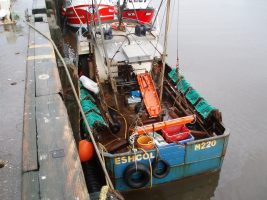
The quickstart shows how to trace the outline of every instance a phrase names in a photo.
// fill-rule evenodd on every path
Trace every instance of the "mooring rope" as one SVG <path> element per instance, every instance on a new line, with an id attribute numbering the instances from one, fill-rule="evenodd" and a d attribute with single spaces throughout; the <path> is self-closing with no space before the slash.
<path id="1" fill-rule="evenodd" d="M 105 169 L 105 164 L 102 159 L 97 145 L 90 127 L 86 119 L 86 117 L 81 105 L 80 100 L 77 94 L 73 83 L 70 75 L 66 64 L 63 58 L 53 40 L 34 27 L 32 24 L 26 21 L 24 21 L 25 23 L 40 34 L 48 40 L 50 41 L 54 48 L 63 65 L 72 89 L 75 99 L 79 107 L 81 114 L 86 126 L 88 132 L 95 149 L 97 156 L 100 162 L 101 166 L 103 170 L 108 184 L 110 188 L 114 190 L 114 187 L 112 182 L 110 178 L 106 168 Z"/>

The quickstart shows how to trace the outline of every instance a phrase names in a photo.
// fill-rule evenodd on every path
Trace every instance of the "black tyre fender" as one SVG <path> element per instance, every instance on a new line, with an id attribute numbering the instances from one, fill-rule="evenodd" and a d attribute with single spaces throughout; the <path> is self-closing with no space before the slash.
<path id="1" fill-rule="evenodd" d="M 168 162 L 162 159 L 155 159 L 153 163 L 152 164 L 152 173 L 155 178 L 159 178 L 160 179 L 165 177 L 169 174 L 170 170 L 170 166 Z M 160 172 L 158 172 L 158 164 L 161 163 L 162 163 L 164 167 L 162 171 Z"/>
<path id="2" fill-rule="evenodd" d="M 150 172 L 149 170 L 144 164 L 140 163 L 134 164 L 136 163 L 132 163 L 125 169 L 123 179 L 124 177 L 124 180 L 129 187 L 136 189 L 144 187 L 149 182 L 150 178 Z M 133 174 L 137 172 L 141 173 L 140 174 L 140 178 L 138 179 L 133 179 Z"/>

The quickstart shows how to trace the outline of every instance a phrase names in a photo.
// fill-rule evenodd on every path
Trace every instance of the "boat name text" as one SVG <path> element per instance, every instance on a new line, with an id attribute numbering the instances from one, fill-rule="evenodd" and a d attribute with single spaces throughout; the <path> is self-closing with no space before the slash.
<path id="1" fill-rule="evenodd" d="M 194 150 L 196 151 L 210 148 L 216 146 L 216 140 L 210 140 L 212 141 L 203 142 L 196 144 L 195 143 Z"/>
<path id="2" fill-rule="evenodd" d="M 155 158 L 155 157 L 151 151 L 150 153 L 144 154 L 139 154 L 126 156 L 118 157 L 115 158 L 115 165 L 123 164 L 136 161 L 146 160 Z"/>

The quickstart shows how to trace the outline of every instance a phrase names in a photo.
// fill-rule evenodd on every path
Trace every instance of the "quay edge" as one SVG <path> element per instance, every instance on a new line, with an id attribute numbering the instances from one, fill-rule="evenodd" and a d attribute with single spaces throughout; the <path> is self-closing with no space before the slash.
<path id="1" fill-rule="evenodd" d="M 25 109 L 29 106 L 27 99 L 31 100 L 30 104 L 35 103 L 33 112 L 30 118 L 35 118 L 34 125 L 30 123 L 24 124 L 24 128 L 28 128 L 29 133 L 36 136 L 36 141 L 31 141 L 26 133 L 24 136 L 23 146 L 23 162 L 23 176 L 22 199 L 29 199 L 33 194 L 39 195 L 38 198 L 59 199 L 89 199 L 89 194 L 87 189 L 74 138 L 72 129 L 69 120 L 66 108 L 62 99 L 62 88 L 54 50 L 52 46 L 48 40 L 32 29 L 30 29 L 28 58 L 27 59 L 27 75 L 29 75 L 26 83 L 26 88 Z M 34 27 L 46 34 L 51 38 L 47 16 L 47 10 L 45 0 L 33 0 L 32 18 L 34 21 Z M 29 154 L 36 154 L 37 151 L 37 161 L 37 169 L 27 168 Z M 31 130 L 30 127 L 36 127 L 36 130 Z M 28 78 L 32 75 L 33 81 Z M 34 143 L 27 144 L 29 141 Z M 36 188 L 36 181 L 38 186 Z"/>

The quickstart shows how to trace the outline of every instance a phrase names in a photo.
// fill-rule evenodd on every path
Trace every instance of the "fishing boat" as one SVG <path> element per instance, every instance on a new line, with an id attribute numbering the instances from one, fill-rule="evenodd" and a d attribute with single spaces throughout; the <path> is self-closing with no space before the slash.
<path id="1" fill-rule="evenodd" d="M 116 19 L 118 14 L 124 19 L 136 21 L 141 24 L 147 24 L 151 23 L 154 15 L 155 9 L 149 6 L 149 1 L 143 0 L 123 0 L 119 1 L 107 0 L 97 0 L 96 2 L 99 7 L 99 11 L 100 18 L 102 22 L 107 21 L 111 21 Z M 88 0 L 65 0 L 61 12 L 62 16 L 65 16 L 68 25 L 74 28 L 84 27 L 86 28 L 88 23 L 97 21 L 97 16 L 94 4 L 94 1 Z M 123 11 L 120 14 L 119 11 Z"/>
<path id="2" fill-rule="evenodd" d="M 133 0 L 120 0 L 120 5 L 122 5 L 120 9 L 122 10 L 122 18 L 128 20 L 130 19 L 136 21 L 141 24 L 150 24 L 154 16 L 155 9 L 151 6 L 150 5 L 151 1 L 145 0 L 137 0 L 139 1 Z"/>
<path id="3" fill-rule="evenodd" d="M 222 122 L 221 112 L 209 103 L 182 74 L 179 65 L 171 66 L 166 62 L 169 24 L 170 0 L 166 0 L 166 22 L 164 43 L 162 47 L 159 43 L 160 30 L 150 19 L 148 24 L 138 20 L 126 19 L 125 14 L 119 15 L 116 20 L 107 21 L 100 13 L 102 4 L 93 4 L 97 18 L 92 18 L 88 26 L 87 37 L 80 30 L 77 34 L 79 61 L 80 89 L 80 101 L 84 115 L 81 121 L 81 140 L 79 146 L 79 151 L 90 193 L 98 193 L 102 185 L 108 185 L 119 191 L 127 191 L 135 189 L 146 188 L 200 174 L 220 170 L 226 151 L 229 135 Z M 138 1 L 122 1 L 118 9 L 130 8 L 131 4 Z M 117 12 L 123 13 L 124 9 Z"/>

